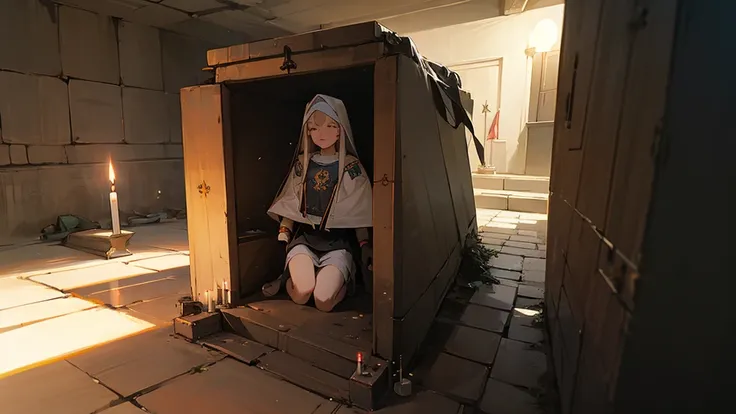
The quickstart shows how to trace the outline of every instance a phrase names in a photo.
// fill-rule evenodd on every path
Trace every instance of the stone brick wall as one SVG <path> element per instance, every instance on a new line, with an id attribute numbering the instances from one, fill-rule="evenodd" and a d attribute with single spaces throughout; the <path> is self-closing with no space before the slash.
<path id="1" fill-rule="evenodd" d="M 0 4 L 0 85 L 0 240 L 36 234 L 59 214 L 71 213 L 98 219 L 108 217 L 106 163 L 112 158 L 118 173 L 118 190 L 123 210 L 184 206 L 179 89 L 203 82 L 210 75 L 200 70 L 206 66 L 206 49 L 215 46 L 173 33 L 74 8 L 36 0 L 3 0 Z"/>

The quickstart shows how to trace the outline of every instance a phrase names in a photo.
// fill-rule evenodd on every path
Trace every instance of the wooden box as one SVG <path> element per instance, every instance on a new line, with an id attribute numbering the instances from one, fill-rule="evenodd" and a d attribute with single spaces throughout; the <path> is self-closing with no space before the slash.
<path id="1" fill-rule="evenodd" d="M 214 289 L 225 279 L 231 288 L 233 305 L 246 305 L 249 297 L 283 270 L 285 254 L 283 245 L 277 242 L 277 223 L 265 214 L 290 167 L 305 105 L 318 92 L 344 100 L 361 160 L 373 181 L 373 241 L 374 249 L 373 302 L 373 354 L 387 360 L 410 360 L 425 336 L 459 266 L 463 247 L 469 233 L 476 231 L 475 212 L 465 128 L 451 126 L 434 104 L 432 85 L 411 51 L 397 43 L 398 37 L 373 22 L 218 49 L 208 52 L 208 63 L 216 75 L 215 84 L 184 88 L 181 92 L 184 155 L 193 295 L 202 301 L 205 290 Z M 470 102 L 468 95 L 461 91 L 463 101 Z"/>

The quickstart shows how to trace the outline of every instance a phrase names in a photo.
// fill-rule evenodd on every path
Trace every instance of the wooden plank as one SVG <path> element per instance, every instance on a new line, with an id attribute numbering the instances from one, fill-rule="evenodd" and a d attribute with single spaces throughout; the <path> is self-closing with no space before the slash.
<path id="1" fill-rule="evenodd" d="M 250 294 L 250 290 L 243 289 L 239 275 L 240 253 L 238 242 L 237 226 L 236 193 L 235 185 L 236 179 L 234 165 L 236 161 L 233 148 L 231 108 L 231 94 L 227 86 L 222 86 L 221 97 L 222 118 L 221 122 L 222 134 L 223 174 L 217 173 L 217 179 L 224 179 L 224 204 L 221 200 L 217 201 L 219 209 L 213 212 L 207 212 L 214 215 L 210 218 L 215 222 L 209 226 L 211 232 L 222 231 L 227 240 L 218 237 L 218 242 L 223 244 L 218 253 L 228 262 L 216 261 L 219 266 L 215 267 L 215 278 L 228 278 L 228 285 L 231 291 L 232 306 L 239 306 L 243 304 L 242 298 Z M 215 198 L 208 198 L 208 203 L 215 201 Z M 222 284 L 222 280 L 216 280 L 216 283 Z"/>
<path id="2" fill-rule="evenodd" d="M 444 267 L 439 272 L 437 277 L 433 279 L 428 287 L 403 317 L 394 321 L 394 338 L 395 342 L 394 349 L 395 358 L 400 355 L 405 364 L 409 364 L 419 349 L 431 326 L 456 275 L 461 262 L 461 246 L 459 242 L 455 247 Z"/>
<path id="3" fill-rule="evenodd" d="M 320 71 L 332 70 L 373 63 L 385 54 L 385 47 L 384 43 L 371 43 L 359 46 L 331 49 L 292 55 L 292 59 L 298 67 L 290 71 L 290 74 L 299 74 Z M 216 79 L 218 83 L 288 75 L 289 73 L 280 69 L 284 61 L 284 57 L 266 59 L 239 63 L 216 68 Z"/>
<path id="4" fill-rule="evenodd" d="M 319 395 L 347 403 L 350 401 L 349 385 L 349 379 L 342 378 L 329 372 L 320 369 L 311 365 L 303 360 L 283 352 L 277 351 L 268 354 L 261 358 L 258 365 L 260 368 L 277 375 L 294 384 L 298 385 L 303 388 L 314 392 Z"/>
<path id="5" fill-rule="evenodd" d="M 228 184 L 226 180 L 225 141 L 229 139 L 229 129 L 222 126 L 229 123 L 229 108 L 222 105 L 229 102 L 226 89 L 220 85 L 206 85 L 181 89 L 183 145 L 187 207 L 187 216 L 191 264 L 192 293 L 197 300 L 203 301 L 205 290 L 214 290 L 224 277 L 229 277 L 231 283 L 236 282 L 237 258 L 232 269 L 230 265 L 237 252 L 234 246 L 236 239 L 232 222 L 235 218 L 232 201 L 228 200 Z"/>
<path id="6" fill-rule="evenodd" d="M 574 212 L 571 221 L 566 257 L 566 262 L 570 272 L 564 279 L 564 284 L 573 313 L 578 317 L 582 317 L 585 311 L 589 297 L 590 283 L 592 277 L 595 273 L 598 266 L 598 252 L 602 241 L 589 222 Z"/>
<path id="7" fill-rule="evenodd" d="M 560 291 L 563 281 L 563 277 L 569 233 L 570 223 L 574 213 L 571 209 L 557 193 L 550 196 L 550 205 L 548 231 L 547 246 L 547 259 L 545 283 L 546 293 L 555 309 L 559 306 L 559 299 Z"/>
<path id="8" fill-rule="evenodd" d="M 402 257 L 400 274 L 395 282 L 394 317 L 402 318 L 439 274 L 450 257 L 452 250 L 459 242 L 459 231 L 442 148 L 440 141 L 452 138 L 440 134 L 440 132 L 455 132 L 451 127 L 449 131 L 442 130 L 439 123 L 446 123 L 437 117 L 437 111 L 424 74 L 414 61 L 407 57 L 400 55 L 398 77 L 398 127 L 401 151 L 401 174 L 402 190 L 395 202 L 400 203 L 402 212 L 402 225 L 395 230 L 400 233 L 402 242 L 397 248 Z M 427 117 L 434 121 L 429 123 Z"/>
<path id="9" fill-rule="evenodd" d="M 665 109 L 666 97 L 670 68 L 677 9 L 654 0 L 647 0 L 638 13 L 647 13 L 645 20 L 647 25 L 639 27 L 633 45 L 628 79 L 622 104 L 623 110 L 621 116 L 612 183 L 606 226 L 608 239 L 633 263 L 638 264 L 641 245 L 645 229 L 655 171 L 656 144 L 659 140 Z"/>
<path id="10" fill-rule="evenodd" d="M 574 27 L 575 47 L 567 52 L 567 57 L 573 61 L 568 63 L 567 69 L 573 69 L 565 74 L 571 77 L 568 90 L 570 98 L 569 104 L 566 98 L 563 106 L 557 106 L 567 114 L 564 126 L 567 130 L 565 135 L 566 147 L 570 149 L 580 149 L 582 145 L 586 114 L 590 92 L 590 85 L 593 73 L 596 69 L 594 60 L 597 43 L 599 25 L 601 18 L 602 5 L 604 0 L 588 0 L 583 2 L 580 11 L 580 19 Z"/>
<path id="11" fill-rule="evenodd" d="M 601 20 L 599 39 L 595 60 L 595 72 L 592 80 L 589 105 L 587 109 L 584 136 L 584 154 L 580 181 L 579 196 L 576 202 L 577 209 L 603 232 L 605 232 L 605 220 L 609 197 L 611 175 L 616 151 L 617 134 L 620 117 L 630 55 L 631 42 L 621 41 L 629 35 L 629 23 L 636 0 L 621 0 L 619 1 L 606 1 L 602 11 L 606 18 Z"/>
<path id="12" fill-rule="evenodd" d="M 472 186 L 472 178 L 469 166 L 469 161 L 466 137 L 469 133 L 464 126 L 454 129 L 436 114 L 436 121 L 438 125 L 441 146 L 452 198 L 460 240 L 464 242 L 470 230 L 477 231 L 475 227 L 471 228 L 471 224 L 476 214 Z M 468 113 L 472 113 L 472 101 L 467 93 L 463 92 L 460 97 L 463 98 L 463 105 Z"/>
<path id="13" fill-rule="evenodd" d="M 387 360 L 393 360 L 393 351 L 394 338 L 393 325 L 395 282 L 394 278 L 400 268 L 401 252 L 396 252 L 395 247 L 400 245 L 395 229 L 400 229 L 401 206 L 396 201 L 396 195 L 401 193 L 401 184 L 395 182 L 396 174 L 401 168 L 401 161 L 397 156 L 400 152 L 400 143 L 397 139 L 397 88 L 398 56 L 391 56 L 377 60 L 374 71 L 374 177 L 373 200 L 373 235 L 374 239 L 373 300 L 374 319 L 373 330 L 373 353 Z"/>
<path id="14" fill-rule="evenodd" d="M 256 342 L 247 340 L 244 338 L 229 332 L 221 332 L 208 337 L 201 341 L 203 345 L 221 352 L 239 361 L 249 365 L 253 365 L 258 362 L 259 358 L 274 351 L 274 349 Z"/>
<path id="15" fill-rule="evenodd" d="M 382 37 L 383 27 L 375 21 L 328 29 L 258 41 L 246 44 L 232 46 L 208 51 L 208 65 L 212 66 L 217 65 L 239 62 L 250 59 L 257 59 L 283 55 L 285 46 L 289 47 L 293 53 L 297 53 L 325 49 L 353 46 L 380 41 Z"/>

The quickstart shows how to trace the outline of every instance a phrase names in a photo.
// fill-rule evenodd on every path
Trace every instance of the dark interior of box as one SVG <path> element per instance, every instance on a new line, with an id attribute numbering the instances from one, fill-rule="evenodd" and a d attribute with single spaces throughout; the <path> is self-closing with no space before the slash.
<path id="1" fill-rule="evenodd" d="M 230 110 L 233 147 L 237 224 L 239 243 L 241 294 L 258 302 L 262 282 L 276 277 L 283 269 L 285 254 L 283 245 L 276 242 L 278 223 L 267 215 L 267 211 L 290 170 L 299 136 L 305 106 L 317 94 L 325 94 L 340 99 L 345 103 L 359 157 L 369 176 L 372 177 L 373 168 L 374 90 L 373 65 L 346 69 L 257 80 L 226 85 L 230 92 Z M 334 312 L 359 312 L 370 313 L 370 301 L 357 297 L 346 299 Z M 284 302 L 284 306 L 276 306 L 280 313 L 297 311 L 284 292 L 273 300 Z M 289 315 L 279 315 L 288 319 Z"/>
<path id="2" fill-rule="evenodd" d="M 317 94 L 325 94 L 342 100 L 346 106 L 360 160 L 372 178 L 373 164 L 373 131 L 374 127 L 373 108 L 373 65 L 346 69 L 258 80 L 228 85 L 230 91 L 236 198 L 238 236 L 243 236 L 255 230 L 277 233 L 278 223 L 269 217 L 266 213 L 290 169 L 301 128 L 302 119 L 306 104 Z"/>

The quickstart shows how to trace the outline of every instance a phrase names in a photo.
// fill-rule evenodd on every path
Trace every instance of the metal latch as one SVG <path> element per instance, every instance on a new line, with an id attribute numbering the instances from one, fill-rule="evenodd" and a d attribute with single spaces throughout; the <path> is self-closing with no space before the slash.
<path id="1" fill-rule="evenodd" d="M 297 68 L 297 64 L 293 61 L 292 56 L 292 51 L 289 46 L 285 45 L 284 48 L 284 59 L 283 63 L 280 67 L 280 71 L 287 71 L 288 75 L 293 70 Z"/>

